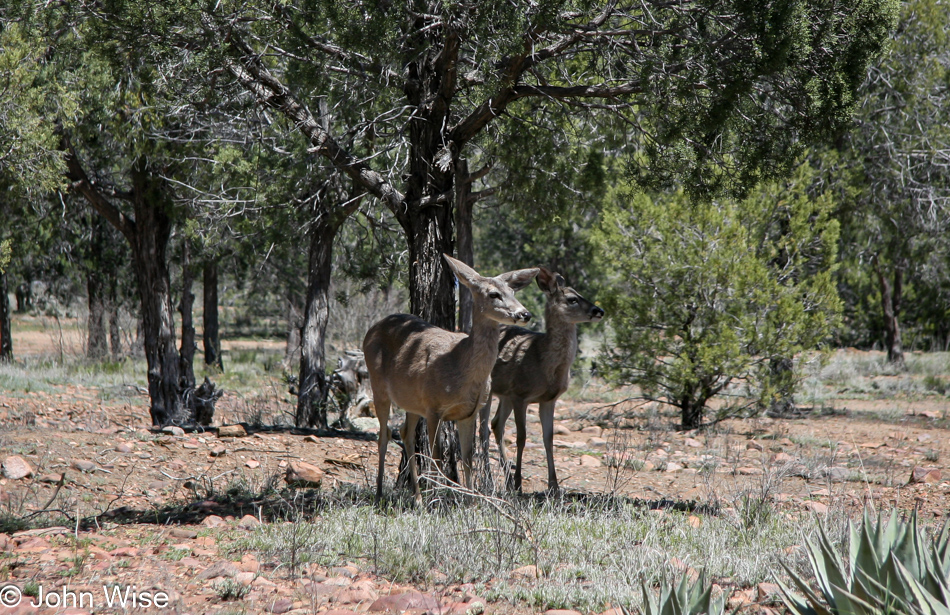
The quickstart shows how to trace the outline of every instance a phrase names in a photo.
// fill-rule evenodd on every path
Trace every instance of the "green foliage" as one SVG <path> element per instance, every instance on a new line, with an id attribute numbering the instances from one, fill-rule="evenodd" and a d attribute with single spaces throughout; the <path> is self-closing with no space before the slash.
<path id="1" fill-rule="evenodd" d="M 918 528 L 916 510 L 907 521 L 899 520 L 895 509 L 885 527 L 880 517 L 873 523 L 866 508 L 861 530 L 850 524 L 850 542 L 846 566 L 838 555 L 835 548 L 821 527 L 817 543 L 806 539 L 808 557 L 820 592 L 815 593 L 806 581 L 786 567 L 793 584 L 804 596 L 796 594 L 780 581 L 784 601 L 793 615 L 876 615 L 886 613 L 909 615 L 950 615 L 950 523 L 945 523 L 938 535 L 932 539 Z"/>
<path id="2" fill-rule="evenodd" d="M 715 598 L 712 597 L 712 586 L 706 584 L 706 573 L 704 569 L 691 587 L 688 582 L 688 576 L 684 574 L 676 586 L 669 585 L 664 588 L 658 600 L 647 587 L 646 584 L 641 585 L 643 596 L 643 609 L 644 615 L 720 615 L 724 613 L 726 596 L 725 591 Z"/>
<path id="3" fill-rule="evenodd" d="M 802 362 L 830 335 L 838 321 L 839 304 L 833 280 L 838 224 L 830 218 L 833 203 L 827 194 L 810 195 L 812 170 L 805 164 L 787 184 L 766 184 L 745 200 L 721 200 L 697 204 L 681 192 L 654 196 L 621 189 L 607 206 L 594 236 L 598 261 L 607 283 L 598 293 L 615 331 L 606 351 L 606 372 L 614 381 L 639 385 L 645 397 L 680 407 L 685 430 L 700 426 L 707 401 L 737 380 L 747 384 L 750 401 L 744 409 L 762 409 L 800 377 Z M 776 370 L 776 364 L 795 358 L 792 369 Z M 727 407 L 722 414 L 739 410 Z"/>

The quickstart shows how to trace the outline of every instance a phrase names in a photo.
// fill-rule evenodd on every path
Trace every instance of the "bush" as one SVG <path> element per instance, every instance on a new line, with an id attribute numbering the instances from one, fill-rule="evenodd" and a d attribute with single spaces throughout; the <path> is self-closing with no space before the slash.
<path id="1" fill-rule="evenodd" d="M 840 305 L 833 280 L 838 224 L 830 218 L 833 203 L 828 195 L 809 196 L 810 169 L 804 165 L 788 183 L 763 186 L 747 199 L 695 203 L 682 192 L 655 197 L 623 190 L 605 209 L 599 228 L 592 234 L 600 264 L 609 283 L 598 293 L 615 329 L 606 349 L 606 372 L 614 381 L 638 385 L 646 398 L 671 404 L 681 409 L 683 430 L 701 426 L 708 401 L 736 382 L 747 384 L 746 400 L 730 411 L 756 411 L 788 398 L 801 377 L 802 363 L 828 337 L 839 320 Z"/>

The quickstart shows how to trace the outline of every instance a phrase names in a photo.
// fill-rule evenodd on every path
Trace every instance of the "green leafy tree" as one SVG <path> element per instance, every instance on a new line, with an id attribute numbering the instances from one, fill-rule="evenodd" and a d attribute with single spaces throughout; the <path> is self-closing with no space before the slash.
<path id="1" fill-rule="evenodd" d="M 807 358 L 835 329 L 840 308 L 833 277 L 839 224 L 830 218 L 833 204 L 828 194 L 809 195 L 813 172 L 804 165 L 788 183 L 767 183 L 744 200 L 720 199 L 698 204 L 683 192 L 653 196 L 622 189 L 608 205 L 593 238 L 606 281 L 598 296 L 609 315 L 613 333 L 606 349 L 606 373 L 616 381 L 640 386 L 642 397 L 679 407 L 683 430 L 701 426 L 708 402 L 731 386 L 746 385 L 742 402 L 726 407 L 723 414 L 760 409 L 771 404 L 774 397 L 783 395 Z M 774 363 L 794 356 L 795 369 L 776 372 Z"/>
<path id="2" fill-rule="evenodd" d="M 950 274 L 946 258 L 950 228 L 950 126 L 947 111 L 950 106 L 950 13 L 943 1 L 915 0 L 902 4 L 900 18 L 893 40 L 879 65 L 872 67 L 862 88 L 855 130 L 840 141 L 834 153 L 823 153 L 830 181 L 838 187 L 842 230 L 842 257 L 848 265 L 842 276 L 843 294 L 848 301 L 850 319 L 859 328 L 872 328 L 875 343 L 882 339 L 891 364 L 904 365 L 904 344 L 901 321 L 905 311 L 910 319 L 931 323 L 932 333 L 946 332 L 947 310 L 946 280 Z"/>

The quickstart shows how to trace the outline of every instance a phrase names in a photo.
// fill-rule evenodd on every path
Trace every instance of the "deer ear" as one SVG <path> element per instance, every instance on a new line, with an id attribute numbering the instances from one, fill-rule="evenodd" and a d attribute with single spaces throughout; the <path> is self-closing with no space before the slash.
<path id="1" fill-rule="evenodd" d="M 518 291 L 529 285 L 534 278 L 539 274 L 539 268 L 532 268 L 530 269 L 525 269 L 508 272 L 499 275 L 495 278 L 501 281 L 508 285 L 514 291 Z"/>
<path id="2" fill-rule="evenodd" d="M 544 267 L 540 267 L 538 276 L 537 277 L 537 282 L 540 289 L 547 294 L 554 294 L 558 289 L 559 284 L 563 284 L 563 279 L 559 274 L 553 273 Z"/>
<path id="3" fill-rule="evenodd" d="M 472 287 L 481 276 L 473 269 L 464 263 L 446 254 L 442 254 L 447 263 L 459 282 L 468 287 Z"/>

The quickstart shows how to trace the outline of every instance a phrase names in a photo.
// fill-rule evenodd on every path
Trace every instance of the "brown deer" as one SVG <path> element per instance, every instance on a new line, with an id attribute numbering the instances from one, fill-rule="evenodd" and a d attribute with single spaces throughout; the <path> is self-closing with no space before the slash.
<path id="1" fill-rule="evenodd" d="M 545 321 L 546 332 L 541 333 L 518 327 L 502 327 L 498 358 L 491 374 L 491 395 L 499 398 L 499 405 L 491 424 L 508 484 L 520 492 L 522 484 L 522 463 L 526 434 L 526 412 L 528 404 L 538 403 L 548 470 L 548 490 L 557 493 L 558 485 L 553 454 L 554 409 L 556 401 L 569 387 L 570 369 L 578 350 L 577 323 L 599 321 L 605 316 L 604 311 L 567 286 L 563 277 L 542 267 L 537 277 L 538 285 L 546 296 Z M 517 434 L 517 455 L 513 479 L 504 440 L 505 424 L 514 409 Z M 483 430 L 479 437 L 487 451 L 488 439 L 487 421 L 491 406 L 490 396 L 481 410 Z M 472 446 L 466 447 L 463 440 L 463 462 L 471 466 Z"/>
<path id="2" fill-rule="evenodd" d="M 400 431 L 408 455 L 411 484 L 417 501 L 420 497 L 414 451 L 416 426 L 420 418 L 425 418 L 433 459 L 438 461 L 441 456 L 435 437 L 441 421 L 472 419 L 490 395 L 488 380 L 495 362 L 499 340 L 499 323 L 515 324 L 529 321 L 531 315 L 514 296 L 514 291 L 527 286 L 538 273 L 538 268 L 513 271 L 494 277 L 484 277 L 465 264 L 447 255 L 443 255 L 459 282 L 470 289 L 473 297 L 473 321 L 471 334 L 447 331 L 411 315 L 395 314 L 382 319 L 370 328 L 363 341 L 363 349 L 380 426 L 378 449 L 379 453 L 376 501 L 380 502 L 383 486 L 385 455 L 391 434 L 387 426 L 391 404 L 406 411 L 406 419 Z M 466 434 L 470 440 L 475 436 L 470 429 Z"/>

